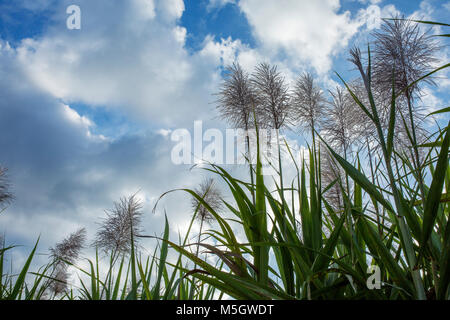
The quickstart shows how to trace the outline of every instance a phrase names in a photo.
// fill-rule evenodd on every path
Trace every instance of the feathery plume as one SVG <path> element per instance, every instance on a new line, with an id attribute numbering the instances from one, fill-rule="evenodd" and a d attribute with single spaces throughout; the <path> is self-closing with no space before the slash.
<path id="1" fill-rule="evenodd" d="M 409 85 L 433 70 L 433 66 L 439 61 L 435 56 L 440 47 L 435 38 L 430 33 L 430 29 L 422 31 L 420 25 L 410 20 L 406 20 L 400 16 L 395 16 L 393 20 L 385 20 L 380 30 L 373 32 L 374 40 L 373 50 L 374 58 L 372 77 L 375 86 L 386 92 L 391 92 L 392 88 L 392 72 L 394 72 L 394 80 L 396 92 L 405 91 L 405 95 L 413 99 L 413 94 L 417 94 L 421 91 L 418 83 L 414 84 L 406 90 Z M 427 77 L 422 81 L 429 84 L 435 84 L 432 77 Z"/>
<path id="2" fill-rule="evenodd" d="M 121 198 L 119 202 L 114 202 L 114 208 L 105 211 L 107 216 L 100 225 L 100 227 L 97 232 L 96 238 L 93 244 L 96 247 L 101 249 L 106 253 L 112 253 L 115 257 L 117 254 L 130 252 L 132 243 L 131 232 L 136 236 L 140 234 L 141 230 L 140 226 L 143 213 L 142 210 L 142 203 L 137 198 L 135 194 L 127 198 L 125 197 Z M 138 237 L 133 240 L 137 241 Z"/>
<path id="3" fill-rule="evenodd" d="M 220 211 L 223 207 L 222 199 L 222 195 L 220 191 L 217 187 L 213 178 L 208 178 L 203 180 L 201 184 L 194 190 L 196 194 L 202 198 L 204 202 L 205 202 L 216 212 Z M 193 211 L 197 210 L 197 217 L 200 221 L 211 222 L 215 219 L 214 218 L 207 208 L 200 202 L 197 198 L 193 197 L 191 203 Z"/>
<path id="4" fill-rule="evenodd" d="M 217 102 L 218 104 L 217 108 L 220 114 L 220 116 L 236 128 L 241 128 L 247 130 L 254 127 L 253 108 L 255 101 L 255 97 L 250 84 L 249 76 L 242 68 L 239 63 L 234 63 L 227 67 L 224 80 L 221 85 L 219 91 L 216 95 L 218 96 Z"/>
<path id="5" fill-rule="evenodd" d="M 256 100 L 258 103 L 258 116 L 260 116 L 263 123 L 269 127 L 279 130 L 290 120 L 292 120 L 292 109 L 290 103 L 289 89 L 282 74 L 278 71 L 276 66 L 272 66 L 266 63 L 261 63 L 256 68 L 251 80 L 256 94 Z"/>
<path id="6" fill-rule="evenodd" d="M 330 91 L 331 101 L 329 101 L 327 109 L 328 117 L 324 120 L 323 127 L 324 136 L 331 146 L 346 158 L 351 154 L 351 147 L 358 137 L 358 128 L 359 120 L 357 116 L 361 112 L 355 112 L 355 107 L 346 90 L 340 87 L 336 87 L 335 91 Z"/>
<path id="7" fill-rule="evenodd" d="M 56 244 L 54 248 L 50 248 L 51 257 L 57 261 L 63 262 L 74 263 L 78 259 L 80 252 L 84 247 L 86 239 L 86 228 L 81 228 L 75 232 L 71 234 L 66 238 L 60 242 Z"/>
<path id="8" fill-rule="evenodd" d="M 50 256 L 53 261 L 52 279 L 50 280 L 49 287 L 50 291 L 56 296 L 66 291 L 68 284 L 67 284 L 69 276 L 68 271 L 68 264 L 73 264 L 78 258 L 80 253 L 84 246 L 86 239 L 86 232 L 85 228 L 81 228 L 60 242 L 56 244 L 54 248 L 50 248 Z"/>
<path id="9" fill-rule="evenodd" d="M 293 115 L 296 122 L 300 124 L 300 126 L 312 132 L 318 127 L 319 128 L 324 117 L 326 102 L 323 92 L 316 84 L 312 74 L 308 73 L 304 73 L 297 79 L 293 93 Z"/>
<path id="10" fill-rule="evenodd" d="M 323 195 L 325 199 L 332 208 L 337 212 L 341 211 L 344 206 L 341 185 L 345 190 L 346 186 L 346 180 L 344 179 L 345 173 L 342 168 L 335 163 L 332 157 L 326 149 L 326 145 L 320 148 L 321 152 L 321 158 L 320 156 L 321 164 L 321 179 L 323 187 L 328 187 L 331 183 L 335 182 L 333 186 L 326 191 Z"/>
<path id="11" fill-rule="evenodd" d="M 10 184 L 7 178 L 7 169 L 0 166 L 0 209 L 5 205 L 9 204 L 13 199 L 13 194 L 9 191 L 10 189 Z"/>

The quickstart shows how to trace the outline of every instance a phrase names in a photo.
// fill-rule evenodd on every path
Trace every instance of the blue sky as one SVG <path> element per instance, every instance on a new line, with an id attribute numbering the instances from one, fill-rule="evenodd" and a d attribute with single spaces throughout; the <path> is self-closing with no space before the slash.
<path id="1" fill-rule="evenodd" d="M 212 95 L 217 90 L 224 66 L 236 60 L 250 71 L 257 62 L 267 61 L 278 65 L 290 81 L 303 71 L 313 71 L 324 90 L 337 85 L 335 70 L 348 79 L 355 77 L 347 60 L 348 48 L 354 44 L 366 47 L 370 32 L 378 27 L 381 18 L 397 13 L 419 18 L 449 22 L 450 1 L 430 0 L 417 1 L 405 0 L 278 0 L 133 0 L 125 1 L 95 0 L 0 0 L 0 164 L 8 168 L 16 200 L 0 217 L 0 231 L 5 231 L 10 242 L 30 245 L 42 234 L 43 250 L 80 226 L 87 226 L 91 238 L 104 210 L 121 196 L 131 194 L 138 190 L 148 212 L 145 227 L 148 233 L 161 233 L 163 221 L 161 212 L 151 215 L 151 208 L 158 196 L 169 189 L 195 186 L 202 178 L 202 172 L 190 172 L 188 167 L 172 165 L 169 153 L 173 145 L 167 133 L 177 128 L 192 128 L 194 120 L 203 120 L 206 127 L 225 128 L 225 124 L 217 120 Z M 183 228 L 189 218 L 188 199 L 178 194 L 163 204 L 175 226 L 174 230 Z M 431 109 L 447 106 L 449 82 L 446 74 L 442 74 L 438 88 L 429 88 L 423 102 Z M 82 13 L 82 30 L 67 30 L 66 25 L 66 8 L 73 3 L 79 5 Z M 443 49 L 441 59 L 447 59 L 448 51 Z"/>

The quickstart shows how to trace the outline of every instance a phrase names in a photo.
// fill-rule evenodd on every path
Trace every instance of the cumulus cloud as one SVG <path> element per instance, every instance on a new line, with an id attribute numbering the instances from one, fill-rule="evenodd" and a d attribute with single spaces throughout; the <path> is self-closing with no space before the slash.
<path id="1" fill-rule="evenodd" d="M 209 2 L 208 6 L 236 3 L 248 19 L 258 43 L 257 48 L 251 48 L 237 39 L 217 39 L 212 35 L 205 38 L 201 51 L 190 53 L 185 48 L 188 31 L 178 23 L 185 9 L 183 0 L 137 0 L 115 3 L 106 0 L 92 1 L 84 0 L 78 1 L 82 11 L 82 30 L 65 29 L 65 8 L 71 1 L 52 2 L 55 14 L 43 37 L 24 39 L 17 48 L 19 62 L 26 77 L 31 79 L 36 86 L 67 104 L 79 102 L 92 106 L 100 106 L 125 110 L 130 117 L 149 123 L 158 123 L 165 127 L 190 123 L 199 118 L 211 118 L 211 96 L 220 80 L 220 66 L 231 63 L 236 57 L 248 70 L 263 59 L 275 62 L 290 76 L 293 70 L 312 68 L 320 75 L 324 83 L 330 83 L 328 76 L 335 55 L 343 50 L 362 25 L 367 24 L 368 30 L 379 25 L 381 16 L 394 9 L 392 5 L 380 9 L 376 4 L 360 10 L 353 18 L 349 12 L 341 10 L 339 0 L 300 1 L 286 0 L 268 2 L 262 7 L 259 1 L 251 0 L 231 1 L 225 0 Z"/>
<path id="2" fill-rule="evenodd" d="M 31 78 L 34 84 L 55 97 L 68 103 L 77 102 L 93 105 L 124 108 L 136 118 L 173 125 L 182 121 L 191 122 L 209 111 L 209 104 L 217 65 L 190 54 L 185 50 L 186 29 L 176 24 L 184 10 L 184 3 L 180 0 L 163 1 L 159 0 L 137 0 L 115 3 L 104 1 L 78 1 L 82 11 L 82 30 L 65 30 L 63 21 L 56 22 L 42 38 L 23 40 L 17 50 L 18 58 L 27 77 Z M 63 13 L 66 0 L 62 1 L 59 5 Z"/>
<path id="3" fill-rule="evenodd" d="M 422 20 L 420 19 L 427 20 L 431 20 L 435 9 L 434 7 L 429 1 L 425 0 L 420 2 L 419 9 L 413 12 L 409 17 L 409 18 L 417 20 Z"/>
<path id="4" fill-rule="evenodd" d="M 338 0 L 299 1 L 291 0 L 282 0 L 274 2 L 267 2 L 262 6 L 259 0 L 241 0 L 238 4 L 246 16 L 259 43 L 270 53 L 274 54 L 282 52 L 298 64 L 310 63 L 318 73 L 327 73 L 331 67 L 331 55 L 336 53 L 340 49 L 345 48 L 352 36 L 356 33 L 361 22 L 352 19 L 349 11 L 339 12 L 340 4 Z"/>

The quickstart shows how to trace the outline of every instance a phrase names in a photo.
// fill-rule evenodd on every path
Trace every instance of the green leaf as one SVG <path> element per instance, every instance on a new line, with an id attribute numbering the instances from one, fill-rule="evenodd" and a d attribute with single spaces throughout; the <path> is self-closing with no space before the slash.
<path id="1" fill-rule="evenodd" d="M 392 78 L 392 91 L 391 108 L 390 113 L 389 126 L 387 140 L 387 154 L 388 156 L 387 161 L 390 161 L 392 154 L 393 148 L 394 142 L 393 144 L 395 127 L 396 113 L 396 106 L 395 85 L 395 80 L 394 71 L 393 69 Z"/>
<path id="2" fill-rule="evenodd" d="M 427 242 L 432 232 L 435 220 L 437 215 L 442 193 L 445 177 L 446 172 L 448 165 L 448 155 L 450 139 L 450 129 L 448 129 L 446 135 L 442 144 L 441 150 L 437 164 L 436 169 L 434 173 L 432 181 L 431 186 L 426 199 L 424 209 L 423 229 L 422 236 L 422 242 L 421 244 L 422 248 L 426 246 L 426 242 Z"/>
<path id="3" fill-rule="evenodd" d="M 167 240 L 169 239 L 169 224 L 167 218 L 167 216 L 165 216 L 165 229 L 164 233 L 163 242 L 161 248 L 159 263 L 157 279 L 154 287 L 153 292 L 154 299 L 159 299 L 160 297 L 160 291 L 161 281 L 166 260 L 168 251 L 168 244 Z"/>
<path id="4" fill-rule="evenodd" d="M 258 237 L 255 240 L 256 242 L 265 241 L 265 235 L 267 231 L 266 204 L 264 180 L 262 173 L 262 165 L 260 157 L 259 131 L 257 131 L 257 154 L 256 177 L 256 204 L 255 204 L 258 223 L 256 227 L 257 229 L 255 235 Z M 257 247 L 255 254 L 255 265 L 259 272 L 258 277 L 261 284 L 266 285 L 268 281 L 268 248 L 261 247 Z"/>
<path id="5" fill-rule="evenodd" d="M 322 254 L 317 256 L 316 260 L 313 266 L 313 271 L 315 272 L 320 271 L 328 266 L 330 261 L 330 257 L 332 256 L 338 242 L 340 234 L 346 218 L 346 214 L 343 214 L 338 223 L 333 230 L 324 247 L 321 251 Z"/>
<path id="6" fill-rule="evenodd" d="M 25 283 L 25 279 L 29 269 L 31 263 L 37 248 L 39 242 L 39 238 L 34 247 L 20 273 L 17 279 L 13 289 L 10 296 L 7 297 L 7 300 L 16 300 L 18 297 Z"/>
<path id="7" fill-rule="evenodd" d="M 438 299 L 442 300 L 446 299 L 446 294 L 450 287 L 450 219 L 448 219 L 446 227 L 444 236 L 442 252 L 440 262 L 440 279 L 438 287 L 437 298 Z"/>
<path id="8" fill-rule="evenodd" d="M 359 185 L 370 195 L 372 196 L 388 210 L 394 213 L 394 211 L 391 205 L 383 196 L 377 189 L 378 188 L 374 185 L 362 174 L 346 160 L 339 155 L 319 136 L 320 138 L 327 147 L 334 157 L 339 163 L 348 175 Z"/>
<path id="9" fill-rule="evenodd" d="M 450 107 L 446 107 L 446 108 L 441 109 L 431 113 L 427 115 L 427 117 L 430 116 L 443 113 L 447 113 L 450 112 Z"/>

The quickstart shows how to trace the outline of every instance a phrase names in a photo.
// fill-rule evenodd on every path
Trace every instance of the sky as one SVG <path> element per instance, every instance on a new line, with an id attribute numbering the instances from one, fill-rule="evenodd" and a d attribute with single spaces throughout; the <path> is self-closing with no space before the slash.
<path id="1" fill-rule="evenodd" d="M 170 157 L 174 143 L 170 137 L 174 129 L 185 128 L 192 131 L 195 120 L 202 120 L 205 128 L 225 129 L 227 125 L 218 119 L 213 96 L 220 84 L 225 66 L 237 60 L 248 72 L 261 61 L 276 64 L 290 82 L 304 71 L 311 71 L 325 90 L 339 84 L 335 71 L 348 80 L 355 76 L 347 59 L 349 48 L 354 45 L 366 47 L 372 31 L 379 28 L 382 19 L 397 14 L 420 19 L 450 22 L 450 1 L 434 0 L 275 0 L 21 0 L 0 0 L 0 165 L 7 168 L 15 200 L 0 216 L 0 232 L 5 233 L 8 243 L 23 245 L 28 251 L 40 235 L 40 251 L 43 255 L 49 247 L 80 227 L 87 227 L 89 240 L 93 238 L 106 208 L 111 208 L 114 201 L 137 192 L 144 205 L 144 228 L 147 234 L 162 234 L 165 211 L 172 225 L 172 231 L 184 230 L 191 216 L 188 196 L 180 192 L 166 197 L 153 214 L 152 208 L 161 194 L 174 188 L 195 187 L 206 174 L 201 170 L 190 170 L 190 165 L 174 165 Z M 443 71 L 436 88 L 426 87 L 423 103 L 430 110 L 446 107 L 450 82 Z M 81 30 L 68 30 L 66 8 L 74 4 L 81 8 Z M 440 58 L 448 62 L 448 48 L 443 48 Z M 238 176 L 243 168 L 231 168 Z M 24 259 L 19 250 L 18 259 Z"/>

